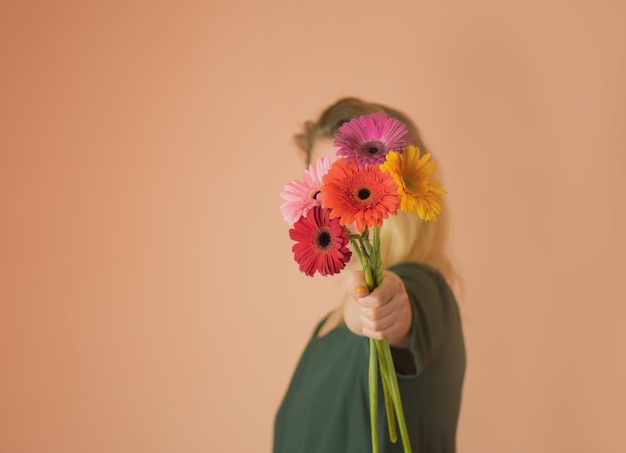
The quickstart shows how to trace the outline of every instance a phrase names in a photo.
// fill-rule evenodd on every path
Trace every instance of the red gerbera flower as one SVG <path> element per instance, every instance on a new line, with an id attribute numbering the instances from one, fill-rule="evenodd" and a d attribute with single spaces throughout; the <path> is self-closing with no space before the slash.
<path id="1" fill-rule="evenodd" d="M 307 216 L 302 216 L 289 231 L 290 238 L 297 242 L 292 248 L 295 260 L 299 265 L 300 271 L 312 277 L 316 271 L 324 276 L 339 273 L 350 259 L 352 252 L 348 249 L 349 235 L 340 224 L 339 219 L 330 219 L 329 210 L 315 205 L 309 212 Z"/>
<path id="2" fill-rule="evenodd" d="M 331 210 L 330 217 L 335 218 L 339 217 L 341 225 L 350 225 L 356 222 L 356 226 L 359 232 L 363 232 L 365 226 L 382 226 L 383 219 L 387 218 L 389 214 L 396 215 L 401 199 L 398 193 L 398 186 L 389 173 L 380 171 L 378 166 L 359 167 L 355 160 L 338 159 L 333 164 L 328 172 L 323 178 L 320 197 L 323 206 Z"/>

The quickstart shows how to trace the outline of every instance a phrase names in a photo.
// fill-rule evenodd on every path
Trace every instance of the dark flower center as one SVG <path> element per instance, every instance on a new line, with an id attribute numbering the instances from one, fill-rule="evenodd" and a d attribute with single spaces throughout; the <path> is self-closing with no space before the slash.
<path id="1" fill-rule="evenodd" d="M 366 188 L 363 188 L 358 191 L 357 195 L 360 200 L 367 200 L 371 195 L 371 194 L 370 190 Z"/>
<path id="2" fill-rule="evenodd" d="M 379 141 L 370 141 L 363 144 L 361 150 L 362 148 L 362 151 L 369 155 L 384 154 L 386 148 L 384 143 Z"/>
<path id="3" fill-rule="evenodd" d="M 333 242 L 333 238 L 330 231 L 325 228 L 320 230 L 317 235 L 315 241 L 316 249 L 323 252 L 328 250 L 327 249 L 331 246 Z"/>

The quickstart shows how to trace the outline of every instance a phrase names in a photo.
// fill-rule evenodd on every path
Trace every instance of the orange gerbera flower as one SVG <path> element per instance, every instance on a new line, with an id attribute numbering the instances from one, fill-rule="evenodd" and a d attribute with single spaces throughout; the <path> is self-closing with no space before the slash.
<path id="1" fill-rule="evenodd" d="M 442 198 L 440 194 L 446 193 L 439 182 L 430 179 L 436 169 L 436 163 L 429 160 L 431 154 L 427 153 L 420 157 L 420 152 L 417 147 L 410 145 L 405 148 L 403 153 L 393 152 L 388 153 L 385 162 L 379 166 L 382 172 L 388 172 L 397 184 L 399 193 L 402 198 L 400 209 L 407 212 L 417 211 L 420 218 L 425 221 L 434 220 L 441 211 Z"/>
<path id="2" fill-rule="evenodd" d="M 381 172 L 378 166 L 368 166 L 360 168 L 355 160 L 339 159 L 333 163 L 327 174 L 323 177 L 320 197 L 323 206 L 331 210 L 330 218 L 340 217 L 340 225 L 350 225 L 356 222 L 356 226 L 359 232 L 363 232 L 365 226 L 381 226 L 383 221 L 389 214 L 396 215 L 400 202 L 397 185 L 388 173 Z"/>

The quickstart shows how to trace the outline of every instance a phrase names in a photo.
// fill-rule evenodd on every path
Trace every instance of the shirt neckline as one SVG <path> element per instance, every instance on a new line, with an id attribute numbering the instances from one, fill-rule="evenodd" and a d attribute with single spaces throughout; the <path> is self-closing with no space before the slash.
<path id="1" fill-rule="evenodd" d="M 343 320 L 340 322 L 330 330 L 321 336 L 318 335 L 320 330 L 325 324 L 330 316 L 332 315 L 333 311 L 331 311 L 320 320 L 315 328 L 312 336 L 312 340 L 321 340 L 338 331 L 343 328 L 347 327 Z"/>

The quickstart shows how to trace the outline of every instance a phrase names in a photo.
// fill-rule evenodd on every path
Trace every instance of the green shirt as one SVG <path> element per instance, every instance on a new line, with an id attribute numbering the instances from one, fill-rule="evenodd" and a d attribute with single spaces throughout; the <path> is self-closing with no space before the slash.
<path id="1" fill-rule="evenodd" d="M 372 451 L 371 443 L 368 386 L 369 339 L 354 334 L 342 323 L 321 338 L 316 335 L 325 318 L 318 325 L 304 351 L 276 417 L 274 431 L 273 453 L 367 453 Z M 436 270 L 423 264 L 405 263 L 389 269 L 402 277 L 412 305 L 413 321 L 411 333 L 411 346 L 415 373 L 398 375 L 400 393 L 413 453 L 456 452 L 456 434 L 465 368 L 465 349 L 459 311 L 455 298 L 445 280 Z M 381 453 L 403 452 L 400 434 L 395 445 L 389 439 L 382 395 L 379 389 L 378 420 Z"/>

